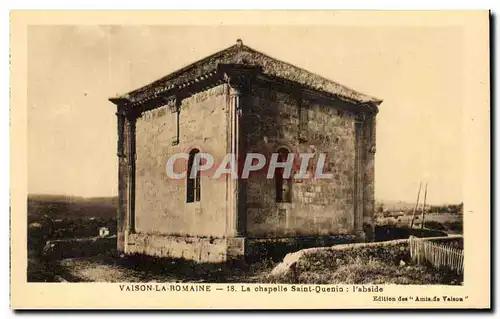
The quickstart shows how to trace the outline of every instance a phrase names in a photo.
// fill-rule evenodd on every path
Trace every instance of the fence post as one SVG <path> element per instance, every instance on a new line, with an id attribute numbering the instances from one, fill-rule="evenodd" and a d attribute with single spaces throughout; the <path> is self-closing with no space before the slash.
<path id="1" fill-rule="evenodd" d="M 413 262 L 414 260 L 413 243 L 413 239 L 412 241 L 413 236 L 411 234 L 409 237 L 409 247 L 410 257 Z"/>

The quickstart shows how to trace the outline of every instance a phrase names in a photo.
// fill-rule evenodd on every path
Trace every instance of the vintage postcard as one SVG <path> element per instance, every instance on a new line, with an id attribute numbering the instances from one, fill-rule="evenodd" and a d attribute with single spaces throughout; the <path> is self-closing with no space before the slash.
<path id="1" fill-rule="evenodd" d="M 11 307 L 15 309 L 245 309 L 490 308 L 490 142 L 489 11 L 310 11 L 74 12 L 11 12 L 11 173 Z"/>

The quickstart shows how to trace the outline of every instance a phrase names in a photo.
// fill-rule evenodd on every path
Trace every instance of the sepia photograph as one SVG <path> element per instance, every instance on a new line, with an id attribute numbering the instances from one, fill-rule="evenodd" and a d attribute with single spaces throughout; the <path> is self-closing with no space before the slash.
<path id="1" fill-rule="evenodd" d="M 365 25 L 357 22 L 362 13 L 347 12 L 342 24 L 331 23 L 343 13 L 324 12 L 325 23 L 284 24 L 217 23 L 216 13 L 199 13 L 201 24 L 179 23 L 114 23 L 87 20 L 84 13 L 72 23 L 52 23 L 45 18 L 25 25 L 24 105 L 12 105 L 12 110 L 24 108 L 26 182 L 17 207 L 19 237 L 12 235 L 26 267 L 15 267 L 27 285 L 72 287 L 96 283 L 112 285 L 110 295 L 159 292 L 209 294 L 223 293 L 239 295 L 245 292 L 296 297 L 359 293 L 371 306 L 387 306 L 393 302 L 411 305 L 465 307 L 478 273 L 489 276 L 489 265 L 467 264 L 482 248 L 489 259 L 489 186 L 484 186 L 482 210 L 470 196 L 471 153 L 489 162 L 489 135 L 488 12 L 451 13 L 393 12 L 376 19 L 377 13 L 363 13 L 376 21 Z M 468 20 L 483 27 L 474 35 L 485 40 L 485 54 L 474 56 L 485 90 L 477 93 L 467 79 L 471 57 L 466 48 L 472 34 L 465 25 Z M 384 294 L 389 289 L 414 289 L 419 286 L 443 292 L 426 295 L 426 291 Z M 489 174 L 475 176 L 489 185 Z M 424 23 L 457 19 L 462 23 Z M 469 103 L 474 92 L 479 103 L 474 107 Z M 281 11 L 276 18 L 294 17 Z M 477 123 L 487 131 L 472 131 Z M 395 23 L 378 23 L 386 17 Z M 304 302 L 295 307 L 310 308 Z"/>

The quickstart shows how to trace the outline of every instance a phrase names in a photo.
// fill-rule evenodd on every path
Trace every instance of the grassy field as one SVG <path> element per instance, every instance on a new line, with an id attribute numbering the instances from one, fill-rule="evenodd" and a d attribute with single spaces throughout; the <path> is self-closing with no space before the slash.
<path id="1" fill-rule="evenodd" d="M 409 264 L 401 266 L 375 259 L 365 259 L 360 258 L 349 260 L 341 264 L 331 264 L 324 260 L 315 264 L 314 266 L 306 265 L 300 265 L 301 269 L 296 279 L 284 278 L 269 278 L 268 282 L 279 283 L 308 284 L 387 284 L 410 285 L 430 285 L 434 284 L 457 285 L 461 284 L 463 278 L 454 274 L 441 271 L 437 271 L 429 267 Z"/>
<path id="2" fill-rule="evenodd" d="M 60 219 L 67 220 L 72 220 L 96 218 L 101 219 L 109 219 L 116 218 L 116 209 L 118 202 L 117 197 L 96 197 L 88 198 L 72 196 L 54 195 L 28 195 L 28 222 L 31 223 L 42 219 L 48 217 L 54 220 Z"/>
<path id="3" fill-rule="evenodd" d="M 110 235 L 116 235 L 116 209 L 117 199 L 113 197 L 107 198 L 88 198 L 53 195 L 29 195 L 28 200 L 28 272 L 28 281 L 57 281 L 56 277 L 62 275 L 67 278 L 72 278 L 71 274 L 55 260 L 46 254 L 46 242 L 67 239 L 91 237 L 97 236 L 101 227 L 109 228 Z"/>
<path id="4" fill-rule="evenodd" d="M 425 215 L 424 228 L 430 229 L 441 230 L 451 233 L 462 233 L 463 229 L 462 221 L 463 217 L 462 215 L 446 213 L 432 213 Z M 410 227 L 412 216 L 410 215 L 383 216 L 377 215 L 375 219 L 376 225 L 383 226 Z M 422 216 L 415 216 L 414 225 L 415 228 L 420 228 L 422 223 Z"/>
<path id="5" fill-rule="evenodd" d="M 463 232 L 463 204 L 456 204 L 458 205 L 426 206 L 425 216 L 423 217 L 421 208 L 417 209 L 414 220 L 413 225 L 414 228 L 421 228 L 422 224 L 422 217 L 424 220 L 424 228 L 442 231 L 453 234 L 458 234 Z M 376 225 L 381 226 L 408 227 L 410 226 L 413 214 L 414 205 L 406 203 L 395 203 L 388 205 L 389 204 L 378 203 L 375 215 L 375 221 Z"/>
<path id="6" fill-rule="evenodd" d="M 408 243 L 404 240 L 386 242 L 354 245 L 343 245 L 331 247 L 317 248 L 300 252 L 288 260 L 288 267 L 283 268 L 289 270 L 271 274 L 266 278 L 268 282 L 279 283 L 306 284 L 404 284 L 422 285 L 435 284 L 458 285 L 463 282 L 463 275 L 458 274 L 453 271 L 444 269 L 437 270 L 428 265 L 415 265 L 410 258 Z M 461 246 L 464 242 L 458 238 L 452 245 Z"/>

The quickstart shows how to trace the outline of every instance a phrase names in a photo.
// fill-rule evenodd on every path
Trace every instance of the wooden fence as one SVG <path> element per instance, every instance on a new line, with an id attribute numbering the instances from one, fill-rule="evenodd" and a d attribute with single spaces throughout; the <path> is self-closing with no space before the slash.
<path id="1" fill-rule="evenodd" d="M 463 265 L 464 257 L 463 250 L 461 249 L 451 247 L 441 244 L 434 243 L 429 241 L 424 238 L 418 238 L 411 235 L 409 239 L 410 255 L 412 260 L 418 264 L 429 263 L 434 267 L 438 269 L 447 268 L 457 272 L 458 274 L 462 274 L 464 266 Z"/>

